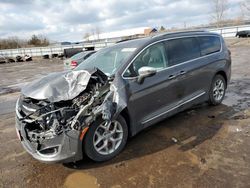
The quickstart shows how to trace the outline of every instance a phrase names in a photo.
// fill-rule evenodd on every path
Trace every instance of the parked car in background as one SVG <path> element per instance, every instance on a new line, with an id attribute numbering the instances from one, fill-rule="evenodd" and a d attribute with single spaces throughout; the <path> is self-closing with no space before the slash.
<path id="1" fill-rule="evenodd" d="M 97 51 L 84 51 L 79 53 L 78 53 L 71 57 L 71 58 L 64 60 L 64 70 L 68 70 L 73 69 L 76 67 L 85 60 Z"/>
<path id="2" fill-rule="evenodd" d="M 81 160 L 85 154 L 94 161 L 106 161 L 120 153 L 125 146 L 129 136 L 134 136 L 142 130 L 161 121 L 166 118 L 200 103 L 207 102 L 212 105 L 219 105 L 224 98 L 231 75 L 231 54 L 221 36 L 214 33 L 197 31 L 171 33 L 123 42 L 100 50 L 87 59 L 74 70 L 54 73 L 32 83 L 22 88 L 21 95 L 17 101 L 16 108 L 16 127 L 18 136 L 25 149 L 35 158 L 44 162 L 69 162 Z"/>
<path id="3" fill-rule="evenodd" d="M 236 33 L 236 37 L 243 38 L 250 37 L 250 30 L 243 30 L 245 31 L 240 31 Z"/>

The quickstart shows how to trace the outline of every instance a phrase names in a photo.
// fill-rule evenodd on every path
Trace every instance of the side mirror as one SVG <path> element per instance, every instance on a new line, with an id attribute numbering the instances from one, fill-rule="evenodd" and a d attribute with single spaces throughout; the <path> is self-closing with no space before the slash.
<path id="1" fill-rule="evenodd" d="M 138 80 L 139 83 L 142 83 L 146 77 L 150 77 L 156 74 L 157 70 L 156 68 L 147 66 L 143 66 L 145 67 L 141 67 L 138 71 L 139 75 Z"/>

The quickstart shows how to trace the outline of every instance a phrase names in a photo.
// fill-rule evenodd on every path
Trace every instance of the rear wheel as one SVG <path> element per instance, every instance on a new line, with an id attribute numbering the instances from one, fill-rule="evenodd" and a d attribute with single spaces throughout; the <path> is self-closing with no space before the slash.
<path id="1" fill-rule="evenodd" d="M 216 105 L 220 104 L 223 100 L 225 95 L 226 87 L 226 83 L 224 77 L 221 75 L 219 74 L 215 76 L 212 82 L 211 89 L 210 87 L 209 99 L 209 103 L 212 105 Z"/>
<path id="2" fill-rule="evenodd" d="M 84 150 L 87 156 L 91 159 L 98 162 L 105 161 L 110 159 L 114 157 L 121 152 L 125 145 L 127 140 L 128 134 L 128 130 L 125 119 L 121 116 L 118 116 L 117 119 L 109 123 L 100 118 L 97 119 L 90 127 L 86 135 L 84 142 Z"/>

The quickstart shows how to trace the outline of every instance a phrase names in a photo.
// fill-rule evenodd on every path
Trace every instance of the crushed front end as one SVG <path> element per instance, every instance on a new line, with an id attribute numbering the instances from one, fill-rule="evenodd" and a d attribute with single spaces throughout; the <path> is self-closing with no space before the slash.
<path id="1" fill-rule="evenodd" d="M 81 160 L 83 155 L 82 146 L 82 140 L 85 133 L 85 129 L 100 115 L 105 119 L 109 121 L 115 108 L 115 103 L 110 100 L 112 93 L 110 90 L 110 81 L 100 72 L 97 71 L 92 73 L 87 85 L 86 86 L 83 91 L 79 92 L 73 99 L 61 100 L 36 99 L 26 95 L 22 94 L 18 100 L 16 106 L 16 125 L 17 133 L 25 149 L 35 158 L 44 162 L 69 162 Z M 56 98 L 54 94 L 53 99 Z"/>

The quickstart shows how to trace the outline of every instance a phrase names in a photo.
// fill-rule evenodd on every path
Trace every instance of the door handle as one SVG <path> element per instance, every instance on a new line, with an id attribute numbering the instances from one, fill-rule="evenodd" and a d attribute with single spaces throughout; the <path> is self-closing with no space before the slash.
<path id="1" fill-rule="evenodd" d="M 180 71 L 179 75 L 183 75 L 187 72 L 186 71 L 182 71 L 184 70 Z"/>
<path id="2" fill-rule="evenodd" d="M 177 76 L 175 75 L 171 75 L 167 78 L 170 80 L 175 78 Z"/>

